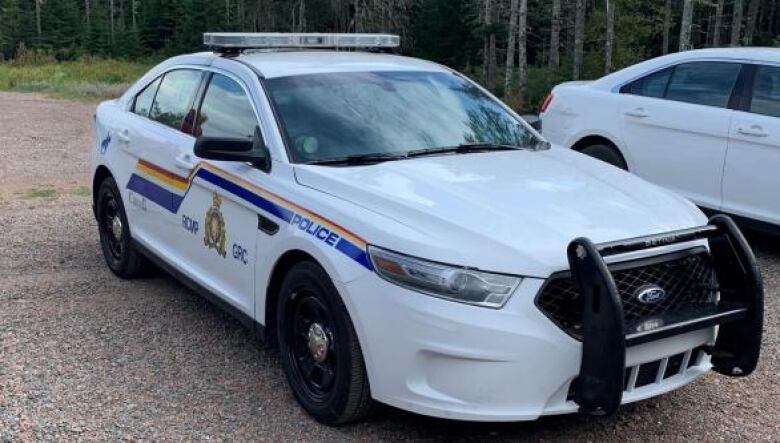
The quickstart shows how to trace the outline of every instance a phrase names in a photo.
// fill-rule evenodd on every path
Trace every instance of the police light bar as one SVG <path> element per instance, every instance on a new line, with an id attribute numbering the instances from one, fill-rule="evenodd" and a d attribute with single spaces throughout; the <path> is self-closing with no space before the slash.
<path id="1" fill-rule="evenodd" d="M 399 35 L 383 34 L 354 34 L 308 33 L 203 33 L 203 39 L 206 46 L 218 51 L 238 51 L 244 49 L 271 49 L 304 48 L 395 48 L 400 47 L 400 39 Z"/>

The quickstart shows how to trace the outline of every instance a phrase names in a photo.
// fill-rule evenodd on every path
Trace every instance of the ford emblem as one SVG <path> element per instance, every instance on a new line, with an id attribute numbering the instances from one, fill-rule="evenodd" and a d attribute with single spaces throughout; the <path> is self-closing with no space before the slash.
<path id="1" fill-rule="evenodd" d="M 665 290 L 660 287 L 656 285 L 646 285 L 637 289 L 635 296 L 638 301 L 643 304 L 648 305 L 656 304 L 661 302 L 666 298 L 666 294 Z"/>

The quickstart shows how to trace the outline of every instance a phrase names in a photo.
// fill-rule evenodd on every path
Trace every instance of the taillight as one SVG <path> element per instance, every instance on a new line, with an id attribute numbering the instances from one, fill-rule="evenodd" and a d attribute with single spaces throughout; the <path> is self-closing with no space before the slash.
<path id="1" fill-rule="evenodd" d="M 552 93 L 548 93 L 539 108 L 539 113 L 541 114 L 546 112 L 552 102 L 554 98 L 554 96 Z"/>

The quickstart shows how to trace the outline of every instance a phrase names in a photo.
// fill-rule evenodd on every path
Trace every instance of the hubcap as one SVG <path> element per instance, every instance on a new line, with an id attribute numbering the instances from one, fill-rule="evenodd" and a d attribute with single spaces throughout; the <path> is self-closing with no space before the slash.
<path id="1" fill-rule="evenodd" d="M 308 347 L 312 356 L 317 363 L 321 363 L 326 360 L 329 346 L 329 339 L 323 327 L 318 323 L 313 323 L 310 327 L 307 335 L 308 341 Z"/>
<path id="2" fill-rule="evenodd" d="M 116 240 L 121 240 L 122 234 L 122 228 L 123 228 L 121 219 L 118 216 L 113 218 L 111 222 L 111 230 L 113 235 Z"/>
<path id="3" fill-rule="evenodd" d="M 119 206 L 116 199 L 113 195 L 106 195 L 101 203 L 100 221 L 101 241 L 106 248 L 105 250 L 113 260 L 121 260 L 123 256 L 123 224 Z"/>
<path id="4" fill-rule="evenodd" d="M 321 401 L 331 394 L 336 377 L 337 359 L 333 330 L 334 319 L 328 309 L 309 288 L 302 288 L 294 294 L 285 314 L 287 321 L 286 333 L 290 344 L 288 358 L 292 365 L 293 376 L 298 379 L 307 396 L 316 401 Z"/>

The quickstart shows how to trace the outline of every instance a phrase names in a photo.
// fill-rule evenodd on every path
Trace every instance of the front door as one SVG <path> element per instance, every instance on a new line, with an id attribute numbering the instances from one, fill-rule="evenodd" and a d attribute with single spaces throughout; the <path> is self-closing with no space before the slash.
<path id="1" fill-rule="evenodd" d="M 729 127 L 734 111 L 727 108 L 741 68 L 741 64 L 713 62 L 696 62 L 679 65 L 654 74 L 648 96 L 631 93 L 624 95 L 621 104 L 624 139 L 633 161 L 632 172 L 642 177 L 678 192 L 700 205 L 716 209 L 721 205 L 721 181 L 728 142 Z"/>
<path id="2" fill-rule="evenodd" d="M 172 237 L 176 255 L 187 261 L 191 274 L 197 277 L 203 285 L 249 316 L 254 316 L 254 273 L 257 253 L 258 217 L 256 208 L 246 197 L 248 189 L 252 187 L 248 182 L 261 180 L 265 174 L 245 162 L 203 161 L 194 162 L 190 177 L 191 183 L 178 214 L 178 227 Z M 195 122 L 194 135 L 212 137 L 251 138 L 259 122 L 246 91 L 238 79 L 214 72 L 207 81 L 207 86 L 200 105 L 196 107 L 198 117 Z"/>
<path id="3" fill-rule="evenodd" d="M 757 66 L 752 81 L 752 95 L 744 111 L 736 111 L 731 125 L 729 146 L 723 181 L 723 210 L 732 213 L 780 225 L 780 138 L 780 67 L 770 66 Z"/>

